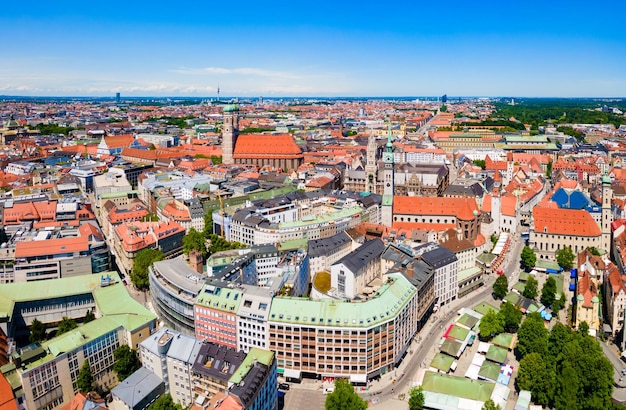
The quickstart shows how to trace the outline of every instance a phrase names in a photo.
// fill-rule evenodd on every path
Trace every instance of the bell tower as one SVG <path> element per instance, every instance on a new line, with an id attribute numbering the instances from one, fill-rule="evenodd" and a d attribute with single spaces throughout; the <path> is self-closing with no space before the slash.
<path id="1" fill-rule="evenodd" d="M 366 191 L 372 193 L 376 193 L 377 171 L 376 155 L 377 147 L 375 137 L 372 133 L 368 139 L 367 152 L 366 163 L 365 168 L 366 180 L 365 187 Z"/>
<path id="2" fill-rule="evenodd" d="M 611 251 L 611 224 L 613 220 L 611 207 L 612 203 L 612 190 L 610 177 L 605 173 L 602 177 L 602 205 L 601 216 L 602 220 L 601 225 L 601 233 L 602 237 L 601 244 L 603 250 L 610 253 Z"/>
<path id="3" fill-rule="evenodd" d="M 227 164 L 234 164 L 233 154 L 238 134 L 238 121 L 239 107 L 235 104 L 225 105 L 223 112 L 222 146 L 222 163 Z"/>
<path id="4" fill-rule="evenodd" d="M 393 147 L 390 122 L 388 128 L 387 142 L 385 146 L 385 150 L 383 156 L 384 167 L 383 174 L 383 180 L 384 186 L 382 204 L 382 224 L 391 228 L 393 220 L 393 207 L 394 185 L 394 162 Z"/>

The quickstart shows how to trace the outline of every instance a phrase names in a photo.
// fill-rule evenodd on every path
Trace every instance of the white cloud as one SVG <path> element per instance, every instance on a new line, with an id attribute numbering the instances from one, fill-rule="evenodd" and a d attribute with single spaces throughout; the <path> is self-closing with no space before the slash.
<path id="1" fill-rule="evenodd" d="M 301 76 L 289 72 L 269 70 L 261 68 L 247 67 L 233 68 L 215 67 L 193 68 L 181 67 L 181 68 L 170 70 L 179 74 L 188 75 L 240 75 L 264 77 L 273 77 L 287 79 L 299 79 Z"/>

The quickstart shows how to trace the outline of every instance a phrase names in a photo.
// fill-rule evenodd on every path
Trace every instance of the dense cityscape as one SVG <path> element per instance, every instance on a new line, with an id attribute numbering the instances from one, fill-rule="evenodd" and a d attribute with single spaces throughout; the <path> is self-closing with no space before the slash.
<path id="1" fill-rule="evenodd" d="M 626 401 L 624 315 L 626 308 L 626 174 L 621 162 L 626 156 L 626 102 L 621 99 L 557 99 L 448 97 L 362 98 L 129 98 L 119 94 L 106 98 L 0 97 L 0 409 L 271 409 L 338 408 L 441 409 L 621 408 Z"/>

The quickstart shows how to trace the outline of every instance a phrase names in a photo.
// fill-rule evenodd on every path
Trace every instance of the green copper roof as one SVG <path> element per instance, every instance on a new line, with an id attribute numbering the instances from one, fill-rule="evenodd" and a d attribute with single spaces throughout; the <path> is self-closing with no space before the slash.
<path id="1" fill-rule="evenodd" d="M 313 326 L 324 326 L 358 328 L 368 328 L 387 321 L 397 314 L 411 299 L 416 291 L 402 274 L 389 274 L 390 282 L 385 283 L 369 300 L 359 301 L 343 301 L 330 299 L 312 300 L 307 298 L 277 297 L 273 299 L 270 311 L 270 322 L 294 323 Z"/>
<path id="2" fill-rule="evenodd" d="M 225 105 L 223 109 L 223 112 L 232 112 L 239 111 L 239 106 L 236 104 L 228 104 L 230 105 Z"/>
<path id="3" fill-rule="evenodd" d="M 251 348 L 245 358 L 241 364 L 230 379 L 229 381 L 230 383 L 239 384 L 243 380 L 250 370 L 254 364 L 255 360 L 258 362 L 270 367 L 272 363 L 274 358 L 274 354 L 272 351 L 256 348 Z"/>

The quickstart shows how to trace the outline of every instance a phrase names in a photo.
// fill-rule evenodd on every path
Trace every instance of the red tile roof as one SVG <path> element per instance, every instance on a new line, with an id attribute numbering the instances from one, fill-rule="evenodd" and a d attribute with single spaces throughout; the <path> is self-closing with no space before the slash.
<path id="1" fill-rule="evenodd" d="M 597 223 L 587 211 L 552 207 L 548 208 L 537 206 L 533 209 L 533 215 L 535 232 L 573 236 L 586 236 L 591 237 L 601 235 L 601 230 Z"/>
<path id="2" fill-rule="evenodd" d="M 88 251 L 89 246 L 87 237 L 79 236 L 81 237 L 75 237 L 52 239 L 41 241 L 22 241 L 16 243 L 15 254 L 15 258 L 22 258 L 46 255 L 55 254 L 60 254 L 77 252 Z"/>
<path id="3" fill-rule="evenodd" d="M 394 214 L 403 215 L 440 215 L 442 216 L 453 215 L 462 220 L 472 220 L 478 215 L 479 211 L 475 198 L 467 197 L 453 197 L 449 198 L 437 197 L 418 197 L 394 196 L 393 210 Z"/>
<path id="4" fill-rule="evenodd" d="M 235 159 L 252 158 L 293 158 L 302 156 L 302 151 L 290 134 L 244 134 L 238 136 L 233 156 Z"/>
<path id="5" fill-rule="evenodd" d="M 18 408 L 17 403 L 14 396 L 12 388 L 10 384 L 6 378 L 3 373 L 0 373 L 0 410 L 17 410 Z"/>

